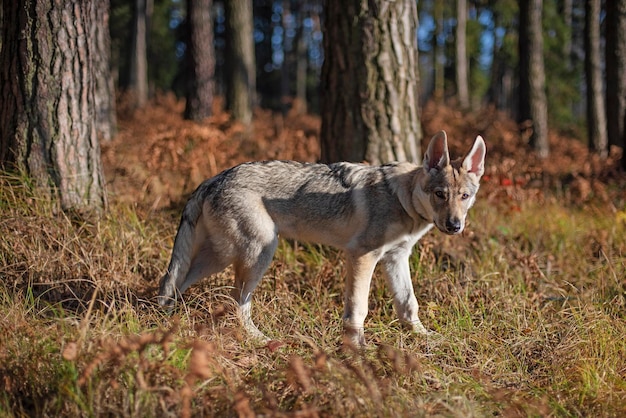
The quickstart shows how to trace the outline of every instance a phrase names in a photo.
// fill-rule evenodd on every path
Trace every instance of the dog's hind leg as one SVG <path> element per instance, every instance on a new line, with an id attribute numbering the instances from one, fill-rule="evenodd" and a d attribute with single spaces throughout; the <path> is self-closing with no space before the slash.
<path id="1" fill-rule="evenodd" d="M 196 191 L 184 207 L 179 226 L 174 243 L 170 262 L 167 271 L 160 281 L 160 286 L 158 299 L 158 303 L 163 306 L 171 305 L 180 293 L 181 286 L 185 281 L 199 248 L 202 246 L 206 237 L 206 231 L 202 222 L 199 222 L 203 211 L 203 206 L 202 201 Z"/>
<path id="2" fill-rule="evenodd" d="M 216 246 L 211 240 L 206 225 L 202 222 L 190 223 L 184 215 L 175 240 L 171 261 L 167 271 L 160 282 L 159 303 L 163 306 L 170 305 L 187 289 L 193 284 L 202 278 L 207 277 L 222 270 L 228 266 L 232 259 L 232 251 L 229 251 L 230 246 L 223 246 L 218 251 Z"/>
<path id="3" fill-rule="evenodd" d="M 232 262 L 232 256 L 227 250 L 215 251 L 213 243 L 208 239 L 205 240 L 196 253 L 193 258 L 188 272 L 183 282 L 177 285 L 180 293 L 182 293 L 199 280 L 210 276 L 223 270 Z"/>
<path id="4" fill-rule="evenodd" d="M 254 241 L 249 243 L 248 247 L 242 251 L 245 255 L 239 258 L 234 262 L 235 278 L 235 286 L 233 290 L 233 296 L 239 306 L 239 317 L 246 332 L 254 338 L 265 342 L 269 340 L 257 327 L 252 320 L 251 314 L 252 294 L 269 266 L 271 262 L 278 243 L 278 238 L 275 232 L 272 230 L 272 237 L 260 240 L 258 238 Z"/>
<path id="5" fill-rule="evenodd" d="M 197 229 L 198 225 L 196 225 L 197 219 L 190 220 L 186 213 L 191 205 L 188 203 L 182 218 L 180 224 L 175 240 L 171 258 L 167 271 L 160 281 L 160 287 L 159 291 L 158 302 L 161 306 L 165 306 L 173 304 L 180 293 L 180 288 L 188 273 L 195 255 Z"/>

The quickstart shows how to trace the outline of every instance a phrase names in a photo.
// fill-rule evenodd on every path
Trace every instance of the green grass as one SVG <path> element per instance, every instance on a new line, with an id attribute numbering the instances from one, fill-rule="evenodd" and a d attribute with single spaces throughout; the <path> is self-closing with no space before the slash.
<path id="1" fill-rule="evenodd" d="M 60 213 L 53 202 L 39 196 L 17 178 L 0 178 L 0 416 L 218 416 L 222 415 L 383 416 L 621 416 L 626 415 L 626 226 L 618 215 L 600 207 L 563 206 L 557 201 L 523 202 L 519 210 L 509 211 L 506 205 L 480 200 L 472 211 L 467 232 L 461 237 L 448 237 L 434 231 L 421 241 L 411 262 L 422 321 L 439 335 L 425 339 L 405 331 L 396 321 L 389 294 L 378 271 L 373 281 L 366 330 L 369 346 L 360 352 L 341 347 L 342 290 L 344 267 L 342 256 L 331 248 L 281 241 L 275 260 L 255 295 L 254 318 L 261 329 L 280 343 L 260 348 L 241 331 L 227 296 L 233 273 L 228 270 L 200 283 L 188 291 L 183 302 L 169 315 L 154 304 L 158 281 L 168 261 L 178 214 L 135 209 L 115 203 L 104 217 L 85 220 Z"/>

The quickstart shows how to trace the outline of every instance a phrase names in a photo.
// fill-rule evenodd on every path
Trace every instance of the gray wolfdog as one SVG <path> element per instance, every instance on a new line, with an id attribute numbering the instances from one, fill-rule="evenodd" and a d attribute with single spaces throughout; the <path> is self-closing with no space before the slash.
<path id="1" fill-rule="evenodd" d="M 345 286 L 343 322 L 345 337 L 356 346 L 364 345 L 364 321 L 368 312 L 368 295 L 374 267 L 380 261 L 400 321 L 417 333 L 428 334 L 418 317 L 418 303 L 414 294 L 408 260 L 413 246 L 433 225 L 446 234 L 458 234 L 464 229 L 466 214 L 474 202 L 484 168 L 486 148 L 482 137 L 478 136 L 467 156 L 462 160 L 450 161 L 446 133 L 442 131 L 433 137 L 424 156 L 422 168 L 410 163 L 395 163 L 378 166 L 348 163 L 316 164 L 287 161 L 250 162 L 233 167 L 202 183 L 191 196 L 183 211 L 169 266 L 160 283 L 159 304 L 168 305 L 198 280 L 220 271 L 233 264 L 235 277 L 233 296 L 239 307 L 239 316 L 246 331 L 255 338 L 267 340 L 251 319 L 252 294 L 271 262 L 278 243 L 278 236 L 337 247 L 346 254 L 347 278 Z"/>

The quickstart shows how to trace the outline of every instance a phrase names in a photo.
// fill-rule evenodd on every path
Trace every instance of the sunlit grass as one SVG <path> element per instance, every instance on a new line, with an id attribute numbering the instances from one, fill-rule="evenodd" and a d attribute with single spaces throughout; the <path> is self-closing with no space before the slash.
<path id="1" fill-rule="evenodd" d="M 375 273 L 365 331 L 370 344 L 363 352 L 340 348 L 344 264 L 341 254 L 331 249 L 295 242 L 281 241 L 274 261 L 255 295 L 253 314 L 258 327 L 277 342 L 261 348 L 241 331 L 228 296 L 233 275 L 229 269 L 192 287 L 171 314 L 153 304 L 159 279 L 168 260 L 179 214 L 145 211 L 115 203 L 101 219 L 73 218 L 57 211 L 52 201 L 39 197 L 15 178 L 3 178 L 0 187 L 0 275 L 0 415 L 123 416 L 279 414 L 299 411 L 301 415 L 342 416 L 618 416 L 626 413 L 626 226 L 608 208 L 563 206 L 556 202 L 524 202 L 514 211 L 480 199 L 471 213 L 468 229 L 461 237 L 448 237 L 435 231 L 421 241 L 411 261 L 422 322 L 439 335 L 427 338 L 413 335 L 398 324 L 381 273 Z"/>

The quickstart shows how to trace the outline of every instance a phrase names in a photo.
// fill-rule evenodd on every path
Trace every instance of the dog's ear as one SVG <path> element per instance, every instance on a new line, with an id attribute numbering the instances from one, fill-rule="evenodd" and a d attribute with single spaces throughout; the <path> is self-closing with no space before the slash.
<path id="1" fill-rule="evenodd" d="M 434 169 L 440 170 L 447 166 L 450 162 L 448 149 L 446 132 L 442 130 L 435 135 L 431 140 L 423 159 L 423 165 L 427 171 Z"/>
<path id="2" fill-rule="evenodd" d="M 478 134 L 472 148 L 466 157 L 463 162 L 463 166 L 469 173 L 473 173 L 480 178 L 484 172 L 484 163 L 486 152 L 486 147 L 483 138 Z"/>

